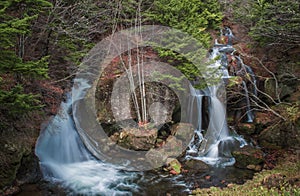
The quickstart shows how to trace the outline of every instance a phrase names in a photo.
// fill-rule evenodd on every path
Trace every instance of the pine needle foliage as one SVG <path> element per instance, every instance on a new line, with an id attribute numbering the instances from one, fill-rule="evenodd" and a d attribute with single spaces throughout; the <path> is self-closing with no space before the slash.
<path id="1" fill-rule="evenodd" d="M 25 54 L 25 44 L 27 36 L 29 36 L 31 32 L 31 25 L 38 17 L 39 13 L 43 12 L 47 8 L 52 6 L 52 4 L 45 0 L 4 0 L 0 2 L 0 80 L 0 112 L 8 116 L 12 116 L 21 115 L 27 112 L 41 107 L 36 95 L 24 93 L 23 84 L 36 78 L 43 78 L 47 77 L 48 67 L 48 56 L 41 57 L 40 59 L 26 59 Z M 6 84 L 8 83 L 2 79 L 2 77 L 9 78 L 15 83 Z"/>

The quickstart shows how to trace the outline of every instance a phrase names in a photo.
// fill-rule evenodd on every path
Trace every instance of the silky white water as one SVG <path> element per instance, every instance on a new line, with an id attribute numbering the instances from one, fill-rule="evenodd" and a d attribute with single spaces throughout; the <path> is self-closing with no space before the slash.
<path id="1" fill-rule="evenodd" d="M 226 98 L 225 93 L 225 85 L 223 80 L 231 77 L 228 72 L 228 64 L 226 54 L 235 51 L 231 44 L 232 42 L 233 35 L 230 29 L 226 27 L 224 35 L 228 36 L 229 40 L 227 45 L 218 44 L 216 40 L 215 46 L 210 53 L 210 58 L 215 62 L 208 66 L 215 69 L 212 70 L 217 70 L 212 73 L 208 72 L 206 75 L 210 75 L 214 74 L 215 78 L 219 78 L 220 82 L 217 84 L 208 84 L 207 88 L 203 90 L 194 89 L 191 85 L 191 92 L 189 100 L 189 111 L 194 111 L 196 107 L 196 114 L 190 114 L 190 123 L 193 123 L 196 128 L 194 136 L 187 150 L 186 159 L 197 159 L 206 162 L 207 164 L 221 167 L 233 165 L 235 163 L 235 159 L 231 155 L 231 151 L 247 144 L 243 138 L 237 135 L 230 135 L 227 123 L 226 106 L 225 102 Z M 202 130 L 202 103 L 203 97 L 207 97 L 209 101 L 208 102 L 209 123 L 207 130 Z M 249 123 L 253 120 L 253 116 L 250 110 L 250 104 L 248 94 L 246 90 L 247 108 L 248 112 L 247 113 Z M 197 120 L 195 124 L 194 116 L 197 116 Z M 247 90 L 247 86 L 243 88 Z M 221 58 L 216 58 L 221 55 Z"/>
<path id="2" fill-rule="evenodd" d="M 40 161 L 40 166 L 43 174 L 46 179 L 52 182 L 57 182 L 61 184 L 72 193 L 90 195 L 96 194 L 107 195 L 130 195 L 133 193 L 138 191 L 138 186 L 131 181 L 137 177 L 137 172 L 126 173 L 116 166 L 96 160 L 86 149 L 79 137 L 74 126 L 74 123 L 70 114 L 72 100 L 69 96 L 66 102 L 61 103 L 61 108 L 59 112 L 51 121 L 46 129 L 42 131 L 36 145 L 36 153 Z"/>
<path id="3" fill-rule="evenodd" d="M 84 97 L 87 89 L 91 86 L 82 78 L 74 82 L 78 88 L 72 91 L 72 99 L 69 95 L 67 100 L 61 104 L 60 112 L 50 121 L 46 129 L 44 129 L 40 135 L 36 145 L 36 153 L 39 158 L 42 172 L 45 178 L 54 183 L 58 183 L 62 185 L 70 195 L 74 194 L 93 195 L 132 195 L 136 193 L 141 194 L 143 190 L 138 183 L 147 184 L 147 180 L 152 183 L 161 184 L 163 176 L 159 176 L 160 180 L 157 182 L 147 179 L 139 180 L 141 176 L 144 178 L 144 174 L 140 172 L 125 172 L 121 167 L 109 163 L 105 163 L 91 155 L 87 148 L 89 140 L 86 140 L 84 145 L 76 129 L 74 121 L 80 124 L 80 120 L 71 114 L 76 114 L 76 102 Z M 226 106 L 222 97 L 222 83 L 219 84 L 211 85 L 206 89 L 198 90 L 190 87 L 189 107 L 191 123 L 195 125 L 195 134 L 187 150 L 186 158 L 199 159 L 211 165 L 225 167 L 223 166 L 233 165 L 235 161 L 231 155 L 231 150 L 247 144 L 240 136 L 230 134 L 226 119 Z M 212 69 L 221 68 L 213 74 L 220 75 L 220 79 L 229 78 L 228 70 L 221 58 L 211 65 Z M 203 99 L 205 96 L 208 100 L 208 115 L 209 121 L 207 130 L 202 130 L 203 124 Z M 214 48 L 211 57 L 212 59 L 224 52 L 233 51 L 232 47 L 226 45 L 220 46 Z M 175 177 L 170 182 L 179 186 L 185 186 L 185 182 L 176 182 Z"/>

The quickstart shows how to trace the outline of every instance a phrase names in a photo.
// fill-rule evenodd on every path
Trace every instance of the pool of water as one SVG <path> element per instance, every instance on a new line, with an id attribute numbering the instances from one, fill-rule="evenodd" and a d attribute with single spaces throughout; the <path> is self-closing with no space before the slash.
<path id="1" fill-rule="evenodd" d="M 62 170 L 72 170 L 74 171 L 66 171 L 73 174 L 73 176 L 67 176 L 68 180 L 67 181 L 54 178 L 47 178 L 34 184 L 26 184 L 21 187 L 21 191 L 17 194 L 18 196 L 47 195 L 164 195 L 168 194 L 175 195 L 187 195 L 191 193 L 191 191 L 197 188 L 220 187 L 225 187 L 230 183 L 242 184 L 253 177 L 253 172 L 249 170 L 234 168 L 236 167 L 216 168 L 210 168 L 205 171 L 201 170 L 186 171 L 178 175 L 173 175 L 168 172 L 159 169 L 143 172 L 132 172 L 117 170 L 113 167 L 108 167 L 104 164 L 99 162 L 89 162 L 85 163 L 81 163 L 79 171 L 78 169 L 79 165 L 74 165 L 68 168 L 62 166 Z"/>

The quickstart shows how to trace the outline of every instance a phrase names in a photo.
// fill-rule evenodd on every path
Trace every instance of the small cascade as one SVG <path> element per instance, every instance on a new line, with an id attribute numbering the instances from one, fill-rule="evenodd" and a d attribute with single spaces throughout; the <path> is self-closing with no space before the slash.
<path id="1" fill-rule="evenodd" d="M 237 135 L 233 135 L 229 133 L 226 116 L 226 106 L 222 97 L 219 97 L 218 93 L 224 89 L 224 83 L 235 74 L 240 75 L 249 74 L 254 87 L 253 90 L 253 94 L 256 95 L 256 81 L 255 76 L 251 68 L 243 63 L 240 57 L 234 55 L 235 50 L 232 45 L 234 36 L 232 33 L 231 29 L 227 27 L 221 31 L 221 35 L 226 38 L 226 44 L 221 44 L 216 40 L 210 54 L 210 59 L 218 59 L 209 67 L 219 68 L 218 75 L 222 79 L 218 85 L 213 85 L 204 90 L 197 90 L 192 87 L 191 86 L 190 111 L 194 111 L 197 107 L 197 112 L 193 115 L 197 116 L 197 121 L 193 120 L 192 115 L 190 115 L 190 121 L 196 128 L 194 136 L 187 150 L 186 157 L 188 159 L 199 159 L 211 165 L 224 167 L 223 166 L 233 165 L 235 161 L 231 155 L 231 151 L 246 144 L 245 140 L 241 137 Z M 209 99 L 207 109 L 209 113 L 209 124 L 206 130 L 202 130 L 203 110 L 202 101 L 203 97 L 207 97 Z M 247 107 L 247 122 L 253 122 L 254 116 L 251 110 L 249 94 L 246 83 L 243 80 L 243 86 Z M 228 57 L 237 59 L 237 63 L 240 68 L 234 72 L 229 72 L 229 59 Z M 219 56 L 221 58 L 215 58 Z"/>
<path id="2" fill-rule="evenodd" d="M 71 115 L 71 98 L 68 94 L 67 101 L 61 104 L 61 109 L 57 115 L 51 120 L 48 126 L 42 133 L 37 143 L 36 149 L 36 153 L 42 162 L 49 163 L 55 162 L 58 163 L 71 163 L 89 160 L 91 158 L 85 147 L 82 143 L 76 132 L 71 131 L 75 129 L 73 121 Z M 62 148 L 64 150 L 58 150 Z M 46 138 L 48 139 L 41 139 Z"/>
<path id="3" fill-rule="evenodd" d="M 194 132 L 195 133 L 188 147 L 186 154 L 186 159 L 196 159 L 201 160 L 211 165 L 223 167 L 226 166 L 233 165 L 235 162 L 234 158 L 232 158 L 231 153 L 232 150 L 242 146 L 246 145 L 245 140 L 241 137 L 237 135 L 230 135 L 226 119 L 226 108 L 224 103 L 219 99 L 217 95 L 219 86 L 213 86 L 208 88 L 208 90 L 204 91 L 193 89 L 191 90 L 192 94 L 190 100 L 194 100 L 190 104 L 192 105 L 191 108 L 197 108 L 197 113 L 193 115 L 197 115 L 197 120 L 192 120 L 195 118 L 191 118 L 191 122 L 197 127 Z M 202 113 L 202 101 L 203 97 L 207 97 L 209 101 L 208 102 L 209 124 L 207 130 L 203 130 L 202 127 L 203 114 Z"/>
<path id="4" fill-rule="evenodd" d="M 253 87 L 251 92 L 254 96 L 258 96 L 257 95 L 256 78 L 254 73 L 250 66 L 246 65 L 243 61 L 239 56 L 235 56 L 235 57 L 237 60 L 240 70 L 237 71 L 237 75 L 243 76 L 244 75 L 248 74 L 248 77 L 249 75 L 251 79 L 250 80 L 252 84 L 250 85 Z M 254 116 L 253 112 L 251 108 L 250 102 L 250 98 L 249 91 L 247 85 L 245 81 L 243 81 L 242 84 L 246 101 L 246 108 L 247 122 L 251 122 L 250 123 L 254 121 Z"/>
<path id="5" fill-rule="evenodd" d="M 188 107 L 189 115 L 189 121 L 193 124 L 195 125 L 196 129 L 195 129 L 193 137 L 189 145 L 189 147 L 187 153 L 197 153 L 201 143 L 197 141 L 199 141 L 203 140 L 202 129 L 202 102 L 204 94 L 201 90 L 193 88 L 194 87 L 190 86 L 191 94 L 191 95 L 189 98 L 189 109 Z M 197 109 L 195 112 L 194 108 L 198 108 Z M 196 106 L 196 107 L 193 106 L 197 105 Z"/>
<path id="6" fill-rule="evenodd" d="M 247 122 L 253 122 L 254 118 L 254 115 L 252 111 L 251 110 L 249 95 L 248 89 L 245 81 L 242 82 L 245 95 L 245 97 L 247 105 L 247 113 L 246 111 L 247 118 Z"/>

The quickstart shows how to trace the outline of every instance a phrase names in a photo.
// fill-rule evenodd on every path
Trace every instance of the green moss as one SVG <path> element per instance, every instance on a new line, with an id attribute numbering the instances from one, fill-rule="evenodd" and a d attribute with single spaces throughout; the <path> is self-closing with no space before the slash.
<path id="1" fill-rule="evenodd" d="M 225 188 L 221 188 L 213 187 L 205 189 L 197 189 L 192 192 L 192 195 L 217 195 L 224 196 L 229 195 L 227 196 L 240 195 L 254 196 L 261 195 L 259 196 L 279 195 L 300 195 L 300 189 L 299 185 L 300 175 L 300 164 L 299 160 L 296 162 L 286 162 L 279 165 L 275 169 L 271 170 L 265 170 L 262 172 L 256 174 L 253 179 L 248 181 L 242 185 L 230 184 Z M 270 187 L 268 182 L 273 181 L 278 183 Z"/>

